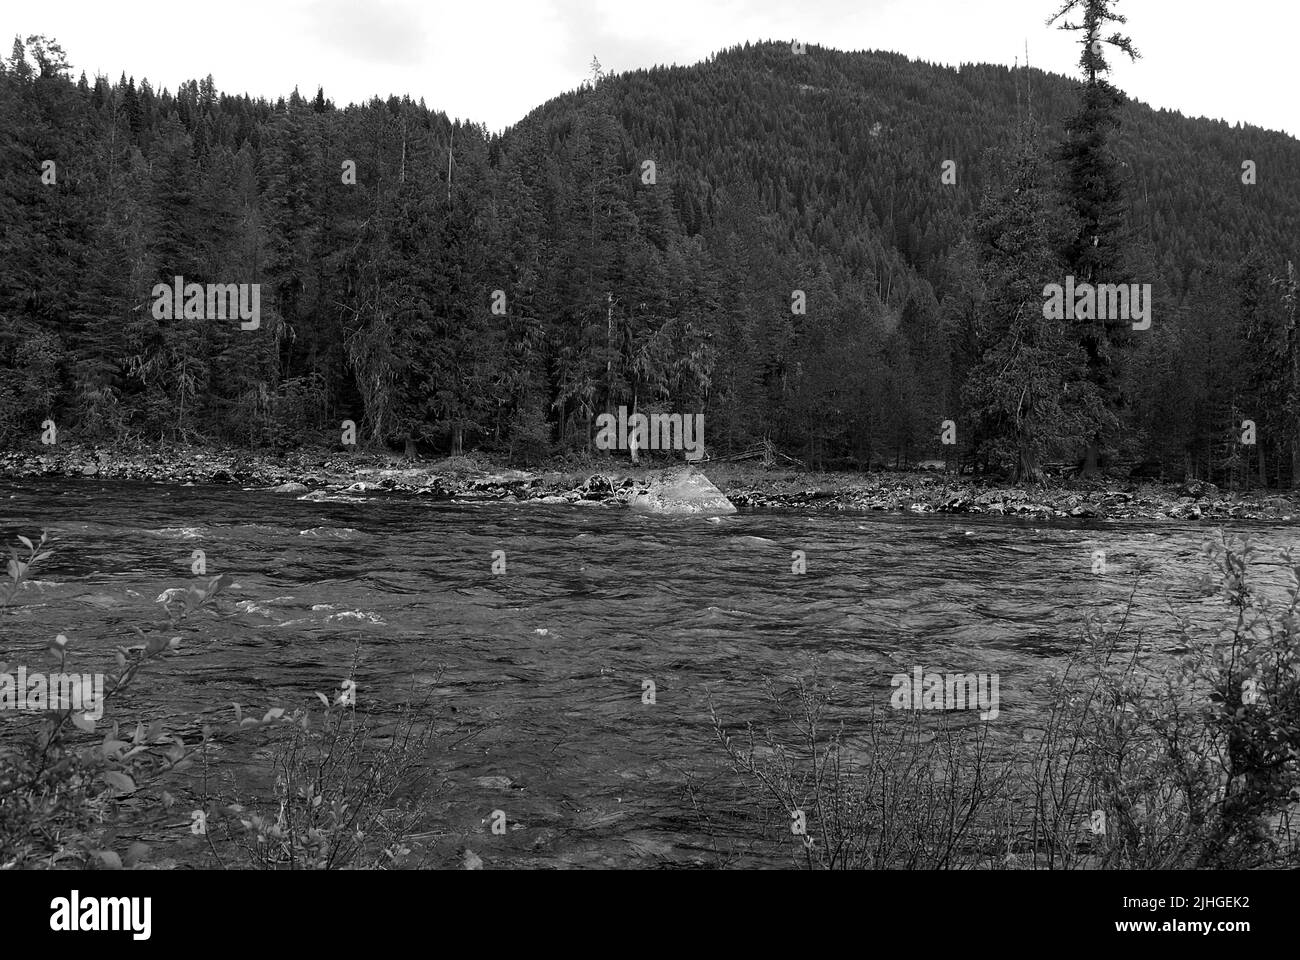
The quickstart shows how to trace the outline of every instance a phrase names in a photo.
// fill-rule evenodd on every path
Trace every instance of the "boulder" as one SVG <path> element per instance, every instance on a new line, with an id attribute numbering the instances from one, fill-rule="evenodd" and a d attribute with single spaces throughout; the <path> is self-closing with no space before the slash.
<path id="1" fill-rule="evenodd" d="M 1198 499 L 1218 492 L 1218 487 L 1211 483 L 1199 480 L 1192 480 L 1183 484 L 1179 489 L 1180 496 Z"/>
<path id="2" fill-rule="evenodd" d="M 537 481 L 535 475 L 519 470 L 508 470 L 503 472 L 496 473 L 476 479 L 470 485 L 472 489 L 509 490 L 517 491 L 529 487 Z"/>
<path id="3" fill-rule="evenodd" d="M 287 482 L 272 488 L 270 492 L 281 494 L 300 494 L 305 493 L 309 490 L 304 484 L 293 482 Z"/>
<path id="4" fill-rule="evenodd" d="M 590 477 L 579 489 L 584 500 L 600 500 L 612 496 L 615 492 L 612 480 L 606 476 L 597 474 Z"/>
<path id="5" fill-rule="evenodd" d="M 630 499 L 629 506 L 635 511 L 664 515 L 718 515 L 736 513 L 736 508 L 702 472 L 688 468 L 683 470 L 669 471 L 653 475 L 648 480 L 644 489 Z"/>

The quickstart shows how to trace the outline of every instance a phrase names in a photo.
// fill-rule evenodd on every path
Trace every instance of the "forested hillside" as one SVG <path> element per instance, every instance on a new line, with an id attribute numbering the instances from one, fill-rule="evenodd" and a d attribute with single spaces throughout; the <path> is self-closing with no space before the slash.
<path id="1" fill-rule="evenodd" d="M 1111 146 L 1124 198 L 1121 224 L 1126 278 L 1153 286 L 1152 326 L 1108 347 L 1105 379 L 1089 375 L 1098 350 L 1022 324 L 1023 305 L 1068 271 L 1054 251 L 1070 222 L 1061 200 L 1063 126 L 1079 106 L 1081 82 L 1036 70 L 933 66 L 890 53 L 844 52 L 771 43 L 733 48 L 702 64 L 601 77 L 542 106 L 499 137 L 403 97 L 338 108 L 321 92 L 269 102 L 220 93 L 210 77 L 169 92 L 142 80 L 75 77 L 55 42 L 29 37 L 0 72 L 0 447 L 39 442 L 43 421 L 56 421 L 61 441 L 175 440 L 284 447 L 338 438 L 341 420 L 355 420 L 362 443 L 430 453 L 486 448 L 521 461 L 592 448 L 595 415 L 622 405 L 642 411 L 703 412 L 708 453 L 721 456 L 764 439 L 815 466 L 889 464 L 960 453 L 994 469 L 1076 457 L 1106 408 L 1104 459 L 1149 460 L 1217 479 L 1290 484 L 1300 465 L 1300 422 L 1294 280 L 1286 266 L 1300 254 L 1300 140 L 1122 103 Z M 261 283 L 261 324 L 253 331 L 227 320 L 157 318 L 152 288 L 178 275 L 197 283 Z M 1041 392 L 1032 444 L 1005 416 L 1006 369 L 1021 363 Z M 945 420 L 955 424 L 956 449 L 939 443 Z M 1257 443 L 1241 444 L 1242 420 L 1256 423 Z M 1244 162 L 1253 161 L 1257 182 L 1243 183 Z"/>

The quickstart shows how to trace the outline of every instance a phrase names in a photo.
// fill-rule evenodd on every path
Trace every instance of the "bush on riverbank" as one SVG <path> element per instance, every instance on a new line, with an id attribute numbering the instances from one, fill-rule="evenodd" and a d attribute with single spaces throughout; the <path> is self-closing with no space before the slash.
<path id="1" fill-rule="evenodd" d="M 768 687 L 777 709 L 775 726 L 733 732 L 714 714 L 714 730 L 732 769 L 751 784 L 750 805 L 764 807 L 799 865 L 812 869 L 894 868 L 1193 869 L 1269 868 L 1300 865 L 1300 840 L 1292 821 L 1300 796 L 1300 569 L 1288 551 L 1283 557 L 1291 581 L 1282 604 L 1251 588 L 1252 548 L 1223 542 L 1206 547 L 1215 572 L 1210 582 L 1226 604 L 1226 621 L 1209 630 L 1179 621 L 1180 650 L 1157 653 L 1143 637 L 1129 634 L 1126 615 L 1113 630 L 1090 621 L 1079 649 L 1054 684 L 1046 725 L 1028 753 L 993 745 L 985 722 L 959 723 L 948 713 L 927 724 L 919 712 L 899 715 L 873 711 L 859 729 L 824 721 L 835 708 L 835 690 L 799 679 L 787 695 Z"/>
<path id="2" fill-rule="evenodd" d="M 1011 843 L 1007 814 L 1014 797 L 1010 764 L 993 760 L 986 726 L 963 731 L 947 716 L 941 716 L 935 730 L 916 714 L 893 717 L 871 710 L 858 736 L 849 738 L 845 725 L 826 720 L 835 700 L 835 688 L 824 686 L 815 673 L 810 679 L 797 679 L 791 691 L 782 693 L 769 683 L 766 693 L 775 708 L 777 727 L 760 730 L 748 724 L 743 735 L 730 733 L 714 711 L 714 732 L 733 768 L 753 784 L 755 804 L 771 804 L 775 828 L 796 864 L 809 869 L 941 869 L 998 866 Z"/>
<path id="3" fill-rule="evenodd" d="M 1300 865 L 1300 836 L 1291 822 L 1300 800 L 1300 651 L 1300 568 L 1288 549 L 1281 556 L 1288 580 L 1283 603 L 1254 587 L 1252 565 L 1259 561 L 1249 542 L 1231 543 L 1225 540 L 1205 546 L 1212 571 L 1201 586 L 1226 604 L 1225 620 L 1206 629 L 1180 618 L 1177 631 L 1179 652 L 1158 655 L 1139 637 L 1129 640 L 1123 625 L 1106 635 L 1095 631 L 1076 683 L 1063 683 L 1056 710 L 1064 728 L 1072 731 L 1067 748 L 1083 760 L 1082 777 L 1107 827 L 1097 835 L 1094 856 L 1098 866 L 1151 869 L 1188 868 L 1235 869 Z"/>
<path id="4" fill-rule="evenodd" d="M 0 868 L 129 867 L 151 856 L 150 845 L 138 840 L 126 846 L 118 840 L 119 825 L 128 814 L 134 827 L 180 813 L 188 822 L 188 832 L 168 824 L 176 834 L 200 838 L 214 865 L 277 869 L 379 868 L 402 865 L 413 852 L 406 841 L 425 813 L 428 792 L 424 768 L 432 727 L 408 703 L 394 724 L 381 726 L 355 711 L 355 685 L 348 681 L 333 701 L 319 693 L 324 710 L 271 708 L 262 716 L 244 716 L 237 705 L 233 722 L 202 725 L 200 736 L 110 714 L 109 708 L 153 666 L 179 647 L 182 637 L 174 635 L 190 617 L 209 607 L 230 581 L 224 576 L 197 581 L 168 603 L 164 620 L 136 631 L 142 642 L 115 649 L 115 665 L 104 674 L 99 718 L 69 698 L 41 709 L 0 713 Z M 269 790 L 247 797 L 235 784 L 234 772 L 219 766 L 219 747 L 259 731 L 268 735 L 275 778 Z M 0 584 L 0 616 L 5 616 L 31 574 L 54 551 L 49 537 L 43 534 L 38 543 L 20 536 L 26 555 L 12 550 L 7 580 Z M 72 644 L 61 634 L 50 646 L 51 673 L 66 674 L 72 667 Z M 188 772 L 201 763 L 201 786 L 193 789 Z M 226 785 L 227 803 L 216 799 L 212 787 Z"/>
<path id="5" fill-rule="evenodd" d="M 356 685 L 348 680 L 332 701 L 321 693 L 322 712 L 298 708 L 273 735 L 270 766 L 274 772 L 272 790 L 249 793 L 228 770 L 222 800 L 206 795 L 202 803 L 213 861 L 221 867 L 242 866 L 257 869 L 380 869 L 412 865 L 412 838 L 428 814 L 435 793 L 426 762 L 434 731 L 422 711 L 409 702 L 400 708 L 396 723 L 381 725 L 356 710 Z M 212 827 L 220 823 L 222 836 L 218 842 Z"/>
<path id="6" fill-rule="evenodd" d="M 167 606 L 164 620 L 144 628 L 134 628 L 141 642 L 115 648 L 114 665 L 103 672 L 97 709 L 86 709 L 96 687 L 88 673 L 77 694 L 63 688 L 57 701 L 41 699 L 41 709 L 20 710 L 4 716 L 5 734 L 0 750 L 0 867 L 104 864 L 112 868 L 132 863 L 148 854 L 147 845 L 136 842 L 124 851 L 111 848 L 112 826 L 124 804 L 136 802 L 172 774 L 187 769 L 202 746 L 190 743 L 161 724 L 107 717 L 105 712 L 137 679 L 142 670 L 178 648 L 182 637 L 173 635 L 187 618 L 208 605 L 229 581 L 224 576 L 193 584 L 179 600 Z M 5 615 L 33 571 L 54 552 L 50 537 L 43 533 L 38 543 L 19 537 L 28 554 L 12 550 L 0 606 L 0 615 Z M 71 674 L 74 645 L 61 633 L 51 642 L 49 675 L 33 667 L 27 677 Z M 27 691 L 13 690 L 14 695 L 25 698 Z M 0 663 L 0 673 L 7 673 L 9 665 Z"/>

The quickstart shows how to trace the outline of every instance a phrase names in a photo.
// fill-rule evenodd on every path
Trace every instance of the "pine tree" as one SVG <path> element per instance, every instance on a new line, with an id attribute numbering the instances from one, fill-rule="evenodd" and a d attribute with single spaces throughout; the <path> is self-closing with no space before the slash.
<path id="1" fill-rule="evenodd" d="M 1066 124 L 1066 134 L 1057 157 L 1065 168 L 1062 185 L 1065 206 L 1074 222 L 1060 249 L 1065 274 L 1074 276 L 1076 283 L 1117 283 L 1127 281 L 1128 241 L 1124 234 L 1124 198 L 1117 161 L 1109 149 L 1119 109 L 1126 97 L 1108 82 L 1105 50 L 1108 45 L 1135 60 L 1140 56 L 1128 37 L 1116 31 L 1106 38 L 1101 35 L 1109 23 L 1125 24 L 1126 18 L 1111 9 L 1118 0 L 1067 0 L 1047 24 L 1059 23 L 1059 29 L 1081 33 L 1081 53 L 1079 63 L 1085 81 L 1079 111 Z M 1121 317 L 1083 321 L 1079 337 L 1088 357 L 1088 379 L 1102 400 L 1091 428 L 1081 466 L 1083 477 L 1098 473 L 1100 450 L 1113 437 L 1119 421 L 1116 413 L 1122 402 L 1118 389 L 1121 354 L 1128 342 L 1129 322 Z M 1068 18 L 1075 12 L 1082 13 L 1079 22 Z"/>
<path id="2" fill-rule="evenodd" d="M 1060 267 L 1053 251 L 1052 223 L 1054 210 L 1045 191 L 1041 160 L 1026 125 L 1011 163 L 1006 187 L 1001 196 L 988 198 L 980 211 L 976 232 L 983 288 L 976 296 L 973 337 L 979 358 L 965 383 L 964 396 L 982 457 L 1010 465 L 1015 482 L 1041 481 L 1044 460 L 1066 443 L 1080 438 L 1080 418 L 1088 418 L 1097 405 L 1089 384 L 1075 384 L 1072 397 L 1065 388 L 1079 374 L 1078 348 L 1061 321 L 1044 317 L 1042 288 Z"/>

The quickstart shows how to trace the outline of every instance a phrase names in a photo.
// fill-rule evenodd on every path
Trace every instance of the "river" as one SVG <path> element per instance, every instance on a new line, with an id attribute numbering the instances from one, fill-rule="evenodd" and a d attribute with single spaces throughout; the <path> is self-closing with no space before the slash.
<path id="1" fill-rule="evenodd" d="M 443 734 L 436 757 L 441 831 L 468 844 L 490 865 L 714 865 L 719 844 L 742 847 L 746 824 L 725 807 L 737 789 L 710 728 L 709 701 L 728 725 L 769 719 L 762 682 L 818 670 L 840 688 L 841 715 L 851 726 L 857 711 L 888 708 L 893 674 L 926 670 L 993 672 L 1001 678 L 997 735 L 1016 742 L 1044 704 L 1045 679 L 1077 643 L 1085 614 L 1115 615 L 1134 594 L 1132 620 L 1156 650 L 1176 642 L 1169 607 L 1192 617 L 1215 615 L 1217 601 L 1202 594 L 1195 581 L 1207 568 L 1200 549 L 1220 528 L 1188 522 L 1110 524 L 910 515 L 745 514 L 719 519 L 646 517 L 615 508 L 440 502 L 388 495 L 314 502 L 233 487 L 82 481 L 0 482 L 0 529 L 5 543 L 50 527 L 58 550 L 0 622 L 0 661 L 40 663 L 51 637 L 64 632 L 86 665 L 132 637 L 129 626 L 158 618 L 160 594 L 190 581 L 193 550 L 204 551 L 208 575 L 231 574 L 235 584 L 189 629 L 183 646 L 126 704 L 150 717 L 231 717 L 230 707 L 307 706 L 317 691 L 337 691 L 356 657 L 357 709 L 385 713 L 416 688 Z M 1295 525 L 1239 524 L 1267 552 L 1295 543 Z M 513 829 L 501 838 L 484 833 L 483 822 L 495 808 L 505 810 Z M 1271 588 L 1281 584 L 1281 567 L 1268 555 L 1259 570 Z M 712 838 L 701 824 L 701 797 L 714 804 Z M 769 853 L 744 849 L 738 863 L 769 863 Z M 791 572 L 796 549 L 806 555 L 806 573 Z M 493 551 L 504 551 L 505 574 L 493 574 Z M 1095 550 L 1105 551 L 1106 573 L 1093 573 Z"/>

